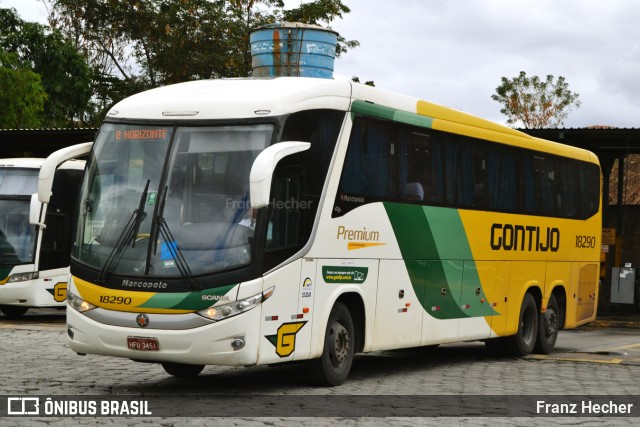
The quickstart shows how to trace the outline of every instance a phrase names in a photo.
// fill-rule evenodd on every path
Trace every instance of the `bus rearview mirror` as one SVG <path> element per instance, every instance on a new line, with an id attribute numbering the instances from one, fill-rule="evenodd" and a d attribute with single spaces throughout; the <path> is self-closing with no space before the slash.
<path id="1" fill-rule="evenodd" d="M 38 196 L 38 192 L 31 195 L 29 215 L 29 223 L 32 225 L 41 225 L 40 220 L 40 216 L 42 208 L 42 202 L 39 201 Z"/>
<path id="2" fill-rule="evenodd" d="M 255 209 L 267 206 L 269 203 L 271 185 L 273 173 L 278 162 L 285 157 L 306 150 L 310 148 L 310 142 L 292 141 L 288 141 L 277 143 L 268 147 L 261 152 L 254 161 L 250 173 L 250 197 L 251 207 Z"/>

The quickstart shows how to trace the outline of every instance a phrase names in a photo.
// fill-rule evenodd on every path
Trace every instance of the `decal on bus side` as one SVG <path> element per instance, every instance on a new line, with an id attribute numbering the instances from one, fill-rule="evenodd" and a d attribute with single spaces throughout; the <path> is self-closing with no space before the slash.
<path id="1" fill-rule="evenodd" d="M 47 289 L 48 292 L 52 294 L 53 297 L 56 302 L 62 302 L 66 300 L 67 292 L 67 282 L 60 282 L 56 284 L 55 284 L 53 288 L 49 289 Z"/>
<path id="2" fill-rule="evenodd" d="M 347 248 L 349 250 L 355 250 L 369 247 L 382 246 L 387 244 L 385 243 L 379 242 L 380 234 L 378 231 L 368 231 L 365 226 L 362 230 L 350 229 L 346 228 L 343 226 L 338 226 L 336 238 L 338 240 L 344 240 L 348 241 Z"/>
<path id="3" fill-rule="evenodd" d="M 362 283 L 366 280 L 368 272 L 368 267 L 333 266 L 322 266 L 323 280 L 327 283 Z"/>
<path id="4" fill-rule="evenodd" d="M 275 346 L 276 354 L 281 357 L 286 357 L 292 354 L 295 350 L 296 333 L 308 322 L 304 321 L 305 322 L 298 322 L 284 323 L 277 329 L 277 334 L 264 336 Z"/>
<path id="5" fill-rule="evenodd" d="M 301 296 L 301 298 L 308 298 L 312 297 L 313 288 L 313 284 L 311 279 L 308 276 L 304 281 L 302 285 Z"/>

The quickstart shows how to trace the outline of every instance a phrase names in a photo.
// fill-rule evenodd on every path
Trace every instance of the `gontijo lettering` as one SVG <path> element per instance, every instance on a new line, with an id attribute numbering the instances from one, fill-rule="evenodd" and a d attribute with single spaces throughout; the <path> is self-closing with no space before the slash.
<path id="1" fill-rule="evenodd" d="M 492 250 L 530 251 L 541 252 L 558 252 L 560 244 L 560 229 L 547 227 L 546 230 L 536 226 L 531 226 L 494 223 L 491 227 L 490 245 Z"/>

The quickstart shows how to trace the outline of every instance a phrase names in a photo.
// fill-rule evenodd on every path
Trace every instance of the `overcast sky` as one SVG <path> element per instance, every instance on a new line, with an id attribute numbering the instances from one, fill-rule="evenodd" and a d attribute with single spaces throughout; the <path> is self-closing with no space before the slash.
<path id="1" fill-rule="evenodd" d="M 563 126 L 576 127 L 599 125 L 640 128 L 640 1 L 636 0 L 374 0 L 342 0 L 352 11 L 332 24 L 332 28 L 349 40 L 358 40 L 361 45 L 338 59 L 335 68 L 336 77 L 358 76 L 361 81 L 373 80 L 377 87 L 412 95 L 422 99 L 452 107 L 501 123 L 506 119 L 499 113 L 500 105 L 490 98 L 503 76 L 510 78 L 517 76 L 520 71 L 543 78 L 548 74 L 565 77 L 571 90 L 580 94 L 581 107 L 571 112 Z M 44 8 L 38 0 L 0 0 L 0 7 L 15 7 L 24 20 L 45 22 Z M 286 0 L 287 5 L 298 6 L 301 0 Z"/>

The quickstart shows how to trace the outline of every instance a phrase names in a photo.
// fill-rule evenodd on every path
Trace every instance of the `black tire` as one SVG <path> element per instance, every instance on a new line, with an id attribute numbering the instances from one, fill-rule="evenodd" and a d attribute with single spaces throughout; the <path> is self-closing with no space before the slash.
<path id="1" fill-rule="evenodd" d="M 350 312 L 344 304 L 339 302 L 332 308 L 325 332 L 323 352 L 321 357 L 310 362 L 311 373 L 317 384 L 324 386 L 336 386 L 345 382 L 352 366 L 355 344 L 355 339 L 353 321 Z"/>
<path id="2" fill-rule="evenodd" d="M 200 365 L 186 364 L 170 362 L 163 362 L 162 366 L 167 373 L 173 376 L 181 378 L 186 378 L 195 377 L 204 369 L 204 365 Z"/>
<path id="3" fill-rule="evenodd" d="M 6 315 L 8 317 L 13 319 L 22 317 L 28 310 L 28 307 L 19 306 L 5 305 L 1 305 L 0 307 L 0 311 Z"/>
<path id="4" fill-rule="evenodd" d="M 551 295 L 545 312 L 539 315 L 539 320 L 537 338 L 533 352 L 539 354 L 550 354 L 554 349 L 560 327 L 560 313 L 557 301 L 555 296 Z"/>
<path id="5" fill-rule="evenodd" d="M 505 341 L 507 353 L 516 356 L 524 356 L 530 354 L 533 350 L 536 343 L 538 332 L 538 310 L 536 302 L 533 296 L 528 292 L 524 297 L 521 306 L 519 317 L 518 330 L 516 335 L 508 337 Z"/>

